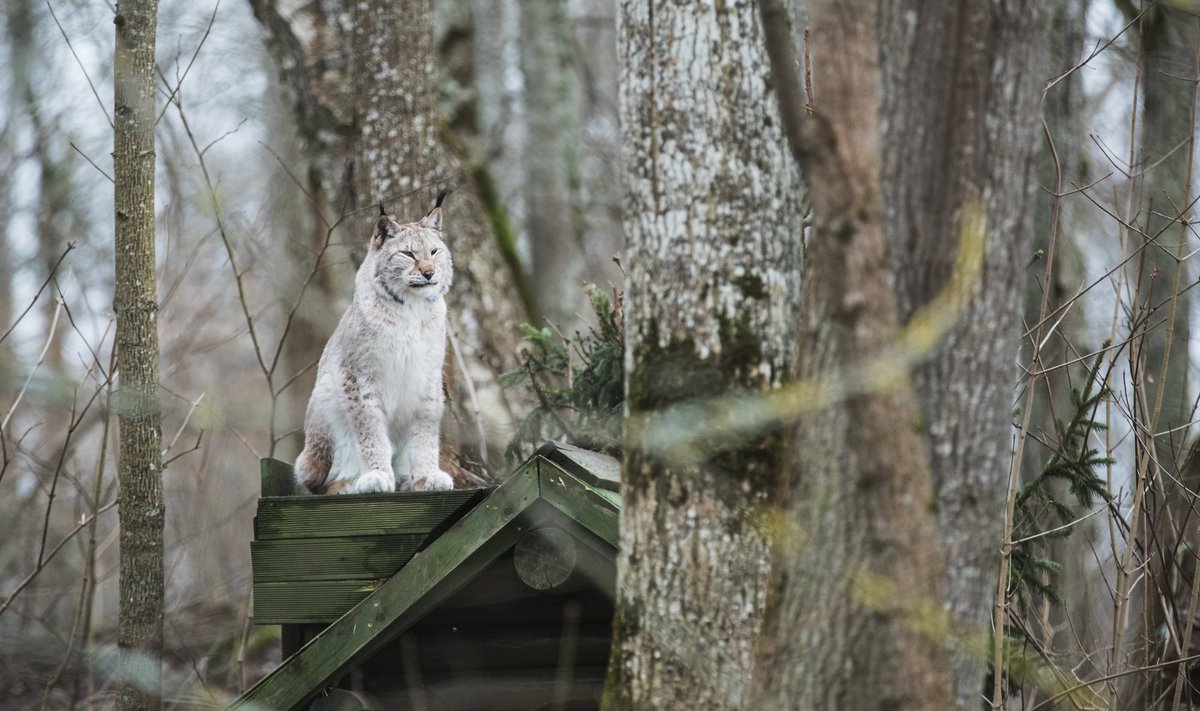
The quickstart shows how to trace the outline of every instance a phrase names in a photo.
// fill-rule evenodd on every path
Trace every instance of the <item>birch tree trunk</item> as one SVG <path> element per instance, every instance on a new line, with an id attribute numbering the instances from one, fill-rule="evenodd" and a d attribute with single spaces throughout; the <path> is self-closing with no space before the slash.
<path id="1" fill-rule="evenodd" d="M 421 215 L 429 209 L 438 187 L 452 185 L 458 187 L 447 203 L 447 241 L 455 259 L 455 284 L 451 293 L 451 328 L 458 340 L 466 368 L 490 429 L 486 439 L 494 445 L 505 443 L 510 416 L 495 376 L 517 366 L 518 323 L 526 318 L 511 274 L 471 176 L 449 145 L 438 110 L 438 73 L 433 42 L 433 14 L 430 0 L 347 2 L 324 0 L 296 7 L 271 0 L 249 0 L 267 35 L 267 45 L 279 64 L 282 80 L 292 97 L 298 128 L 312 150 L 311 176 L 336 213 L 362 210 L 363 218 L 353 218 L 341 239 L 365 246 L 369 228 L 368 214 L 381 199 L 393 215 Z M 462 392 L 456 400 L 465 418 L 470 416 L 468 399 Z"/>
<path id="2" fill-rule="evenodd" d="M 948 707 L 950 692 L 944 639 L 930 621 L 940 604 L 941 553 L 936 535 L 928 459 L 918 427 L 919 414 L 900 338 L 895 297 L 892 291 L 879 190 L 881 157 L 879 44 L 877 6 L 874 0 L 818 0 L 809 4 L 816 112 L 806 118 L 783 2 L 761 0 L 772 68 L 781 79 L 781 105 L 791 147 L 810 185 L 813 215 L 804 280 L 798 374 L 804 395 L 779 500 L 783 510 L 755 676 L 755 698 L 749 709 L 935 709 Z"/>
<path id="3" fill-rule="evenodd" d="M 155 38 L 157 23 L 157 0 L 124 0 L 115 16 L 114 105 L 115 298 L 118 387 L 120 551 L 118 645 L 120 653 L 118 709 L 125 711 L 160 708 L 164 586 L 163 557 L 164 508 L 162 482 L 155 254 Z"/>
<path id="4" fill-rule="evenodd" d="M 1032 214 L 1032 158 L 1038 135 L 1039 100 L 1046 76 L 1042 55 L 1045 43 L 1044 3 L 1022 0 L 929 3 L 918 0 L 884 0 L 882 27 L 890 28 L 883 45 L 884 142 L 883 201 L 901 323 L 907 323 L 948 288 L 969 212 L 979 207 L 986 236 L 982 267 L 976 281 L 962 288 L 954 324 L 916 370 L 915 381 L 928 438 L 941 539 L 947 553 L 946 605 L 953 619 L 982 635 L 989 629 L 1012 453 L 1012 398 L 1021 309 Z M 954 656 L 955 702 L 959 708 L 978 706 L 985 668 L 984 657 L 975 650 Z"/>
<path id="5" fill-rule="evenodd" d="M 706 4 L 671 0 L 624 0 L 620 7 L 618 43 L 626 248 L 626 343 L 627 445 L 623 468 L 623 501 L 615 623 L 604 708 L 745 709 L 755 642 L 762 618 L 770 535 L 768 514 L 785 440 L 776 432 L 754 432 L 734 437 L 714 430 L 716 409 L 695 403 L 723 396 L 766 392 L 788 379 L 798 336 L 795 325 L 801 257 L 801 186 L 795 166 L 786 154 L 753 3 Z"/>

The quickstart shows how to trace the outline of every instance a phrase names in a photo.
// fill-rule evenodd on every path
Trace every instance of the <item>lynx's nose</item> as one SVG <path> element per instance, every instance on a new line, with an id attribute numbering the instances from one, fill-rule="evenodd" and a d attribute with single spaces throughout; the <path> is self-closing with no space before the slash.
<path id="1" fill-rule="evenodd" d="M 432 269 L 422 271 L 423 276 L 425 277 L 427 281 L 432 280 L 435 273 Z"/>

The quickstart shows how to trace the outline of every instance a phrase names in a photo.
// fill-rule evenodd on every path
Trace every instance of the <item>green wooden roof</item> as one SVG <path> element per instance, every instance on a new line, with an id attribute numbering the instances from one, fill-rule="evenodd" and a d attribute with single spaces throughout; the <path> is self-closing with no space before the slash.
<path id="1" fill-rule="evenodd" d="M 235 709 L 296 709 L 414 624 L 514 545 L 520 535 L 549 519 L 565 515 L 613 548 L 617 548 L 620 501 L 618 492 L 619 464 L 611 457 L 563 445 L 549 444 L 542 447 L 509 478 L 407 562 L 401 569 L 235 701 Z M 314 504 L 336 498 L 343 507 L 360 496 L 314 497 Z"/>

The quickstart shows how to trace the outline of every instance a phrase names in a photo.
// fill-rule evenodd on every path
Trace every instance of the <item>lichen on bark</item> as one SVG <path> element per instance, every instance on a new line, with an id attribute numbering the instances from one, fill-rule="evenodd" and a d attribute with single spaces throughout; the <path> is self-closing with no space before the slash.
<path id="1" fill-rule="evenodd" d="M 722 396 L 766 392 L 788 380 L 795 349 L 802 247 L 802 188 L 798 170 L 786 154 L 753 4 L 724 2 L 714 6 L 662 0 L 626 0 L 621 3 L 617 50 L 621 61 L 620 104 L 625 178 L 627 445 L 623 471 L 623 503 L 617 607 L 605 708 L 743 708 L 762 613 L 770 542 L 764 515 L 773 487 L 781 438 L 771 431 L 736 436 L 713 430 L 714 419 L 703 403 Z M 646 433 L 671 430 L 674 446 Z"/>

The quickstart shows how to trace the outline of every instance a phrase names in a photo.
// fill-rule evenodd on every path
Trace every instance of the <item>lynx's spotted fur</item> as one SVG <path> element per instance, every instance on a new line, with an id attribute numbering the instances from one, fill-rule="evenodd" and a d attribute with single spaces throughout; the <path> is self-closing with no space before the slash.
<path id="1" fill-rule="evenodd" d="M 432 211 L 417 222 L 401 224 L 382 209 L 366 257 L 357 273 L 353 299 L 323 352 L 305 420 L 305 446 L 294 467 L 297 481 L 315 493 L 342 494 L 412 490 L 442 490 L 454 488 L 452 478 L 439 468 L 439 430 L 443 407 L 442 373 L 446 344 L 446 295 L 453 273 L 451 257 L 441 237 L 443 192 Z"/>

